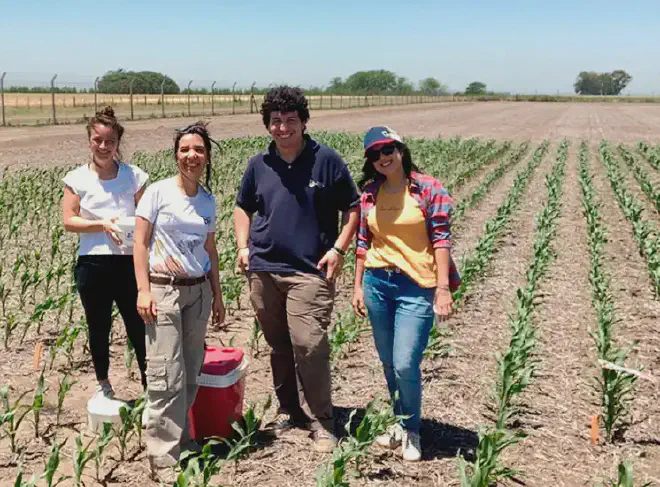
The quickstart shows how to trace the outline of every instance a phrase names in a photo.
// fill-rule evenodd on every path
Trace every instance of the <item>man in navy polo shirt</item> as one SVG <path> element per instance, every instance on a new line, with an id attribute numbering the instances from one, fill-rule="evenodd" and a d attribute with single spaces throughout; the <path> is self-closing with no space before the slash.
<path id="1" fill-rule="evenodd" d="M 301 89 L 283 86 L 271 89 L 266 95 L 261 110 L 264 123 L 273 140 L 267 150 L 250 159 L 237 196 L 234 220 L 238 249 L 238 265 L 248 274 L 251 300 L 266 339 L 271 347 L 271 362 L 274 384 L 281 412 L 289 416 L 289 424 L 298 425 L 311 423 L 315 450 L 330 452 L 337 442 L 334 432 L 327 328 L 330 322 L 334 299 L 334 282 L 342 267 L 344 254 L 355 234 L 359 218 L 359 194 L 346 165 L 335 151 L 317 142 L 305 134 L 309 113 L 307 101 Z M 343 226 L 339 232 L 339 212 L 344 213 Z M 310 415 L 303 409 L 306 401 Z"/>

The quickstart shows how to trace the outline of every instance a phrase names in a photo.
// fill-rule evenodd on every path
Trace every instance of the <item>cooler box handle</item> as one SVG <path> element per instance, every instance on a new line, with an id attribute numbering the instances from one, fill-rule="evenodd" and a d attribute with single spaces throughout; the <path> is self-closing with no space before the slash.
<path id="1" fill-rule="evenodd" d="M 244 358 L 240 365 L 237 368 L 225 375 L 213 375 L 201 373 L 198 376 L 196 381 L 198 386 L 204 386 L 214 388 L 226 388 L 230 387 L 239 381 L 243 376 L 249 364 L 248 360 Z"/>

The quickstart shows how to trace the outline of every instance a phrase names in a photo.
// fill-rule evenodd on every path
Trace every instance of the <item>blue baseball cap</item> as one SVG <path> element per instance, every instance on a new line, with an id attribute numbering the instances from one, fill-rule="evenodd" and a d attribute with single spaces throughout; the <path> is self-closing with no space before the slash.
<path id="1" fill-rule="evenodd" d="M 369 129 L 365 135 L 364 140 L 364 148 L 366 152 L 368 150 L 376 144 L 382 144 L 392 142 L 396 142 L 403 143 L 401 137 L 393 130 L 386 126 L 377 126 Z"/>

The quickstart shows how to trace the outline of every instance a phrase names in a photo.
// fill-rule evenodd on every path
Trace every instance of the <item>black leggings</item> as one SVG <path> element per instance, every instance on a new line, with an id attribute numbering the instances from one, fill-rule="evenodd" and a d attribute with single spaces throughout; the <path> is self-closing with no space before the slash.
<path id="1" fill-rule="evenodd" d="M 110 335 L 112 320 L 112 305 L 114 301 L 123 319 L 127 335 L 134 348 L 141 375 L 142 385 L 146 388 L 146 372 L 145 325 L 137 310 L 137 287 L 132 256 L 112 255 L 87 255 L 78 257 L 75 269 L 76 284 L 85 313 L 89 332 L 89 343 L 97 380 L 104 380 L 108 379 Z"/>

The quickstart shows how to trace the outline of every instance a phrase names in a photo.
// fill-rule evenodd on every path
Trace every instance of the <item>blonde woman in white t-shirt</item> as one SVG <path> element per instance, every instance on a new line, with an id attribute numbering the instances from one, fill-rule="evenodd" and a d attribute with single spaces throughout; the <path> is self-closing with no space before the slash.
<path id="1" fill-rule="evenodd" d="M 174 149 L 178 172 L 176 176 L 153 184 L 148 188 L 137 209 L 134 256 L 138 288 L 138 310 L 146 323 L 148 395 L 146 432 L 146 443 L 153 476 L 166 482 L 183 449 L 196 449 L 188 430 L 188 413 L 197 392 L 196 380 L 203 362 L 205 333 L 210 315 L 214 324 L 222 324 L 225 312 L 219 280 L 218 259 L 215 242 L 216 209 L 214 196 L 210 193 L 211 143 L 205 124 L 199 122 L 176 133 Z M 206 189 L 199 183 L 206 173 Z"/>
<path id="2" fill-rule="evenodd" d="M 144 191 L 148 177 L 146 173 L 137 167 L 119 161 L 119 147 L 124 130 L 115 117 L 111 106 L 96 114 L 87 125 L 87 130 L 91 161 L 71 171 L 64 176 L 63 217 L 64 226 L 67 231 L 80 234 L 80 244 L 75 271 L 75 281 L 84 309 L 89 332 L 89 344 L 98 384 L 97 394 L 110 398 L 115 394 L 108 378 L 109 364 L 109 340 L 112 321 L 112 304 L 116 303 L 125 325 L 127 335 L 135 350 L 142 378 L 142 385 L 146 388 L 144 322 L 136 310 L 137 290 L 132 254 L 133 248 L 129 233 L 122 233 L 117 223 L 134 218 L 136 206 Z"/>

